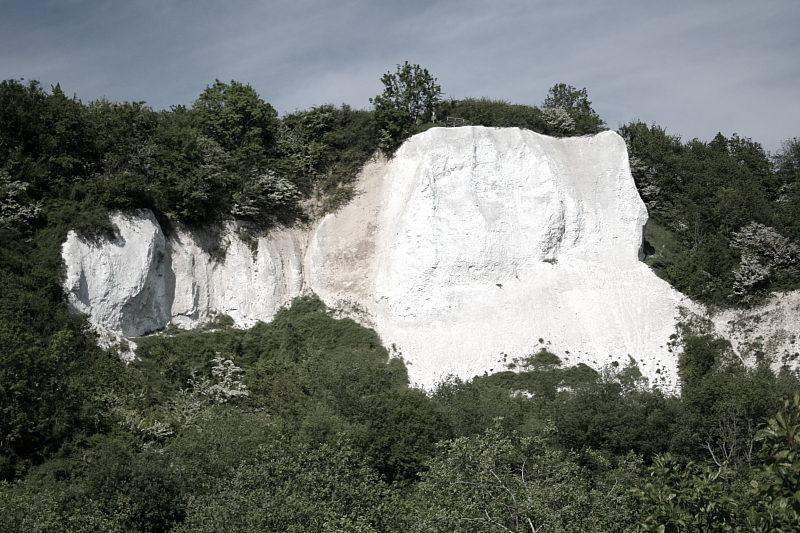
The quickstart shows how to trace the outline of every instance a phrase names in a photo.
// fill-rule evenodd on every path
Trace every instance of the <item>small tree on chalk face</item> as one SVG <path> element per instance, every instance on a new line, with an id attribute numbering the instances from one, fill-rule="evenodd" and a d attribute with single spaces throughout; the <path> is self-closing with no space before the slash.
<path id="1" fill-rule="evenodd" d="M 427 70 L 416 64 L 412 65 L 407 61 L 402 65 L 397 64 L 397 72 L 393 74 L 388 72 L 382 76 L 381 80 L 385 87 L 382 94 L 370 99 L 371 103 L 375 106 L 375 119 L 386 144 L 396 143 L 408 136 L 410 128 L 413 124 L 429 119 L 436 105 L 440 102 L 442 93 L 441 88 Z"/>

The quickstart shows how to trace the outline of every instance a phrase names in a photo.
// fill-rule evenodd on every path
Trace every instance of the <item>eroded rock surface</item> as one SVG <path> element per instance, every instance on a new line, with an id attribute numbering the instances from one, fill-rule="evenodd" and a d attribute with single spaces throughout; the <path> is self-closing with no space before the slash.
<path id="1" fill-rule="evenodd" d="M 182 328 L 193 328 L 217 314 L 229 315 L 239 327 L 250 327 L 258 320 L 269 321 L 279 309 L 301 293 L 303 285 L 302 264 L 305 245 L 305 233 L 289 229 L 276 230 L 254 242 L 245 242 L 232 224 L 227 224 L 214 233 L 179 229 L 173 232 L 167 240 L 169 266 L 173 279 L 170 286 L 175 288 L 166 298 L 171 301 L 171 322 Z"/>
<path id="2" fill-rule="evenodd" d="M 651 379 L 670 387 L 675 381 L 676 359 L 666 345 L 674 330 L 678 304 L 691 305 L 638 260 L 647 213 L 631 178 L 624 141 L 611 131 L 592 137 L 556 139 L 517 129 L 462 128 L 429 130 L 405 143 L 385 170 L 365 174 L 364 193 L 338 213 L 324 219 L 310 239 L 308 278 L 312 289 L 328 302 L 365 310 L 385 342 L 410 362 L 410 374 L 425 386 L 451 373 L 464 377 L 504 368 L 502 364 L 547 346 L 571 365 L 582 361 L 596 368 L 615 361 L 626 363 L 630 354 Z"/>
<path id="3" fill-rule="evenodd" d="M 774 366 L 786 365 L 795 368 L 800 362 L 800 290 L 773 294 L 765 304 L 750 309 L 736 310 L 726 310 L 711 317 L 712 322 L 718 335 L 729 340 L 734 353 L 745 362 L 758 361 L 766 355 L 771 356 Z"/>
<path id="4" fill-rule="evenodd" d="M 278 230 L 249 242 L 242 239 L 232 223 L 213 230 L 188 230 L 177 226 L 167 238 L 150 210 L 139 210 L 128 214 L 114 213 L 110 219 L 119 231 L 114 241 L 87 242 L 71 231 L 61 250 L 67 267 L 66 287 L 71 308 L 76 312 L 88 314 L 95 325 L 127 337 L 136 337 L 162 329 L 171 323 L 183 328 L 192 328 L 220 314 L 231 316 L 238 327 L 249 327 L 259 320 L 269 321 L 279 309 L 301 293 L 303 284 L 302 265 L 306 234 L 290 229 Z"/>

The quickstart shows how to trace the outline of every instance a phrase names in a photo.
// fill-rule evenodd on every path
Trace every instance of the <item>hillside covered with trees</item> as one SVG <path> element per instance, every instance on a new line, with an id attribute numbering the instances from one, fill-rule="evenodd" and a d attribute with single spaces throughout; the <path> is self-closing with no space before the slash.
<path id="1" fill-rule="evenodd" d="M 253 531 L 792 531 L 800 521 L 800 374 L 792 369 L 771 370 L 769 353 L 754 368 L 741 365 L 726 342 L 688 324 L 675 339 L 682 347 L 680 396 L 667 394 L 645 382 L 634 360 L 597 369 L 565 365 L 545 347 L 501 371 L 467 381 L 451 378 L 428 392 L 410 387 L 403 359 L 390 357 L 374 331 L 340 318 L 315 297 L 299 298 L 271 322 L 240 331 L 224 316 L 194 332 L 172 328 L 137 340 L 137 360 L 125 365 L 114 350 L 101 350 L 86 317 L 67 313 L 60 248 L 70 228 L 88 239 L 115 233 L 106 216 L 112 210 L 151 208 L 166 229 L 172 221 L 198 226 L 236 218 L 257 233 L 279 224 L 304 224 L 350 200 L 357 171 L 378 149 L 390 154 L 405 138 L 454 117 L 474 125 L 524 128 L 555 136 L 592 134 L 606 128 L 583 90 L 559 83 L 535 107 L 484 98 L 445 99 L 428 70 L 406 63 L 383 77 L 385 90 L 366 111 L 327 104 L 281 116 L 247 84 L 215 81 L 190 105 L 157 112 L 142 102 L 83 102 L 56 87 L 15 80 L 0 81 L 0 531 L 238 532 Z M 686 141 L 657 125 L 634 122 L 618 127 L 629 148 L 632 175 L 650 214 L 645 243 L 648 264 L 672 285 L 698 301 L 718 308 L 756 305 L 773 291 L 800 289 L 800 139 L 787 140 L 778 154 L 767 154 L 756 141 L 738 136 Z"/>

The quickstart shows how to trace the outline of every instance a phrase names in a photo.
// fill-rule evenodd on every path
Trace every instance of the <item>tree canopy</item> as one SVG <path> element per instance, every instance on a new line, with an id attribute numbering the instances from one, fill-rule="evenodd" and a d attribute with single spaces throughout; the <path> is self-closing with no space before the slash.
<path id="1" fill-rule="evenodd" d="M 382 76 L 381 81 L 384 86 L 384 92 L 369 100 L 374 105 L 376 122 L 386 142 L 397 143 L 409 135 L 411 126 L 422 121 L 428 121 L 441 99 L 441 88 L 427 70 L 416 64 L 411 64 L 407 61 L 402 65 L 398 64 L 396 73 L 388 72 Z"/>
<path id="2" fill-rule="evenodd" d="M 251 86 L 240 83 L 233 80 L 228 84 L 216 80 L 214 84 L 206 88 L 192 105 L 197 117 L 197 122 L 201 132 L 215 141 L 226 150 L 246 160 L 253 158 L 263 157 L 274 145 L 278 127 L 277 113 L 271 105 L 263 101 Z"/>
<path id="3" fill-rule="evenodd" d="M 602 130 L 605 124 L 592 107 L 585 88 L 579 90 L 570 85 L 559 83 L 550 88 L 546 97 L 542 104 L 542 109 L 547 113 L 551 125 L 564 133 L 587 134 L 593 134 Z M 566 112 L 566 118 L 562 114 Z"/>
<path id="4" fill-rule="evenodd" d="M 792 164 L 793 143 L 787 142 L 784 150 L 772 159 L 759 144 L 751 139 L 734 135 L 728 138 L 720 134 L 707 143 L 696 139 L 686 142 L 657 125 L 648 126 L 640 121 L 621 126 L 619 131 L 628 146 L 633 177 L 650 215 L 646 238 L 652 249 L 647 260 L 654 270 L 680 290 L 698 300 L 716 305 L 745 304 L 756 301 L 772 290 L 795 289 L 800 283 L 798 268 L 800 238 L 795 221 L 798 214 L 797 175 Z"/>

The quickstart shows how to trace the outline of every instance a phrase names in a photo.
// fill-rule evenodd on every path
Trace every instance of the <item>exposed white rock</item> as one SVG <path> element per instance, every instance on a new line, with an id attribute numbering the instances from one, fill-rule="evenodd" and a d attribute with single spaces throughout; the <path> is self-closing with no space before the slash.
<path id="1" fill-rule="evenodd" d="M 171 322 L 181 328 L 193 328 L 217 314 L 229 315 L 238 327 L 249 327 L 259 320 L 269 321 L 278 310 L 300 294 L 303 286 L 302 261 L 306 235 L 299 231 L 284 229 L 274 231 L 258 238 L 255 251 L 243 241 L 233 225 L 227 223 L 216 233 L 176 229 L 167 240 L 169 252 L 167 259 L 170 273 L 166 297 L 171 303 Z"/>
<path id="2" fill-rule="evenodd" d="M 340 212 L 324 219 L 311 239 L 307 262 L 310 287 L 332 306 L 348 302 L 367 312 L 387 346 L 393 346 L 409 363 L 410 377 L 420 385 L 429 386 L 451 373 L 467 378 L 486 371 L 503 369 L 503 361 L 531 354 L 543 346 L 539 339 L 571 365 L 582 361 L 596 368 L 633 356 L 649 379 L 671 388 L 676 380 L 676 356 L 668 351 L 669 336 L 674 332 L 678 305 L 692 305 L 639 261 L 646 210 L 631 178 L 624 141 L 610 131 L 593 137 L 556 139 L 519 129 L 466 128 L 432 129 L 405 142 L 385 170 L 379 164 L 365 171 L 364 192 Z"/>
<path id="3" fill-rule="evenodd" d="M 86 242 L 71 231 L 61 250 L 67 269 L 65 286 L 72 310 L 90 315 L 92 323 L 115 334 L 134 337 L 159 330 L 171 323 L 183 328 L 192 328 L 219 314 L 230 315 L 238 327 L 249 327 L 259 320 L 267 321 L 302 291 L 302 255 L 305 248 L 305 233 L 284 228 L 259 237 L 254 251 L 239 235 L 234 225 L 226 224 L 216 231 L 190 230 L 176 226 L 167 239 L 150 210 L 139 210 L 125 215 L 117 213 L 111 215 L 111 222 L 120 230 L 113 241 Z"/>
<path id="4" fill-rule="evenodd" d="M 786 293 L 773 294 L 765 304 L 751 309 L 740 310 L 732 309 L 713 315 L 711 319 L 718 335 L 729 340 L 735 353 L 744 361 L 750 362 L 758 360 L 766 354 L 771 355 L 773 365 L 776 369 L 784 365 L 795 367 L 800 363 L 800 290 Z"/>
<path id="5" fill-rule="evenodd" d="M 650 381 L 670 390 L 676 383 L 677 355 L 669 351 L 669 336 L 674 333 L 679 305 L 701 311 L 639 261 L 646 210 L 631 179 L 624 141 L 612 131 L 589 137 L 554 139 L 523 130 L 468 127 L 450 129 L 434 128 L 407 141 L 390 162 L 378 157 L 362 170 L 359 196 L 337 213 L 324 218 L 316 228 L 277 230 L 259 238 L 254 253 L 232 223 L 208 232 L 175 227 L 166 238 L 149 211 L 112 215 L 120 236 L 112 242 L 88 243 L 71 233 L 63 248 L 70 302 L 74 310 L 90 314 L 93 323 L 120 335 L 137 336 L 173 323 L 189 329 L 219 313 L 231 316 L 239 327 L 270 320 L 281 306 L 308 290 L 377 330 L 386 345 L 406 359 L 412 381 L 427 388 L 451 373 L 465 378 L 503 368 L 503 363 L 547 347 L 569 364 L 585 363 L 595 368 L 633 357 Z M 786 313 L 774 311 L 787 340 L 800 329 Z M 720 332 L 733 318 L 718 317 Z"/>
<path id="6" fill-rule="evenodd" d="M 116 213 L 111 216 L 111 221 L 119 229 L 116 238 L 111 241 L 101 239 L 96 242 L 83 241 L 71 230 L 62 248 L 62 255 L 66 264 L 66 276 L 65 287 L 69 296 L 69 305 L 73 311 L 89 315 L 92 323 L 127 337 L 135 337 L 163 328 L 170 320 L 169 302 L 165 299 L 165 238 L 159 225 L 150 210 L 138 210 L 126 215 Z"/>

